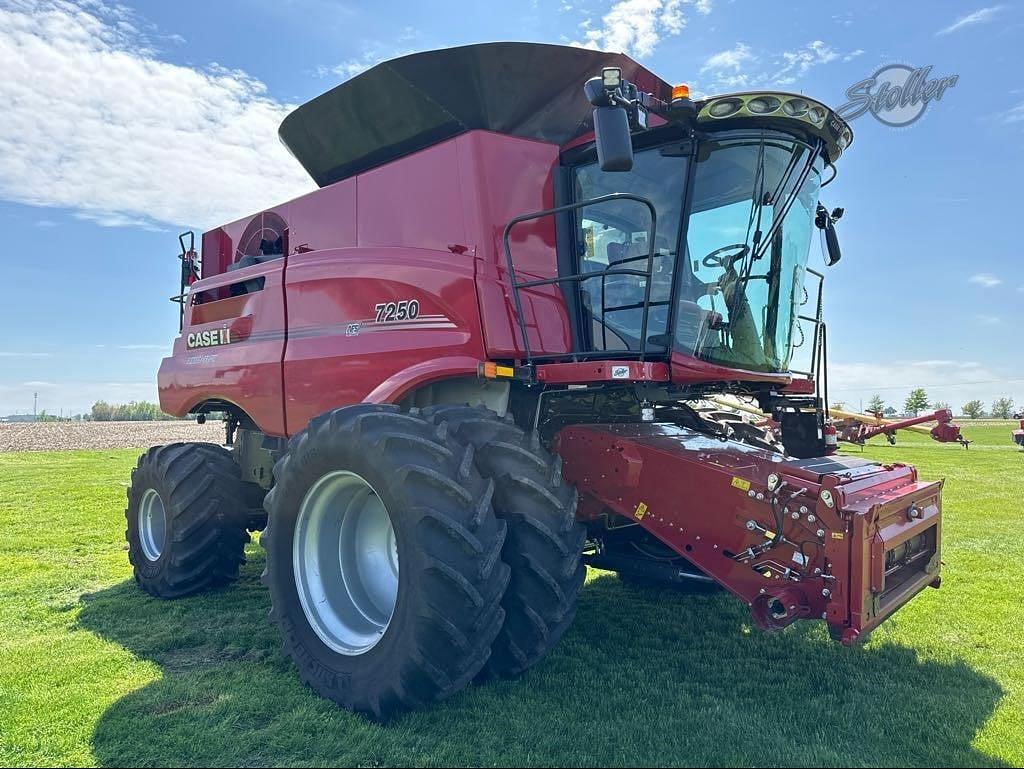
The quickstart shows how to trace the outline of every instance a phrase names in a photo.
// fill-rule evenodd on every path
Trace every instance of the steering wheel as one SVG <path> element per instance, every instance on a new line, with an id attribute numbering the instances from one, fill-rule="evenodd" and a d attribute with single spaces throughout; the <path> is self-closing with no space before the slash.
<path id="1" fill-rule="evenodd" d="M 729 267 L 734 262 L 743 258 L 749 253 L 750 249 L 746 244 L 740 243 L 723 246 L 715 250 L 703 257 L 702 263 L 706 268 L 719 267 L 725 269 Z M 734 250 L 738 252 L 726 257 L 726 252 Z"/>

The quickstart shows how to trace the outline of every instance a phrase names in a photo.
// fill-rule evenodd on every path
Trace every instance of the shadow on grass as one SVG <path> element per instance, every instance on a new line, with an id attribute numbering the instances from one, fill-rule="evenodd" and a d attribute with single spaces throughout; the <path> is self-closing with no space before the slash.
<path id="1" fill-rule="evenodd" d="M 822 628 L 809 622 L 772 637 L 748 628 L 746 608 L 726 594 L 690 595 L 625 586 L 612 576 L 594 578 L 584 590 L 574 628 L 547 660 L 520 680 L 473 686 L 446 702 L 382 728 L 337 708 L 301 686 L 267 619 L 268 599 L 258 580 L 263 558 L 255 553 L 237 584 L 220 592 L 169 603 L 154 601 L 129 581 L 84 598 L 80 626 L 160 665 L 162 677 L 116 702 L 100 719 L 92 739 L 96 759 L 109 766 L 140 765 L 619 765 L 993 765 L 993 759 L 971 747 L 974 736 L 993 712 L 1002 692 L 997 682 L 954 659 L 920 659 L 914 650 L 888 642 L 847 650 L 828 641 Z"/>

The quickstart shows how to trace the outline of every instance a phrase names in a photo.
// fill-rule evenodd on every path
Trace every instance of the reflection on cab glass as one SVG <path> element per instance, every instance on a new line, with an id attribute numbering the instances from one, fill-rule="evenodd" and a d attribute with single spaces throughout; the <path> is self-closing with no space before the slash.
<path id="1" fill-rule="evenodd" d="M 821 162 L 807 146 L 783 134 L 729 135 L 702 144 L 698 150 L 687 232 L 681 250 L 682 211 L 688 159 L 666 147 L 638 151 L 632 173 L 603 173 L 593 164 L 576 169 L 575 190 L 577 201 L 614 192 L 630 192 L 650 199 L 657 212 L 650 308 L 647 325 L 647 350 L 665 352 L 671 344 L 677 351 L 731 367 L 762 371 L 787 371 L 795 341 L 794 326 L 806 297 L 802 289 L 820 180 Z M 581 272 L 588 273 L 625 269 L 646 271 L 651 223 L 647 208 L 634 201 L 617 201 L 585 207 L 578 217 L 578 246 Z M 646 278 L 614 274 L 583 281 L 581 290 L 595 350 L 639 350 Z M 675 308 L 669 306 L 673 279 L 678 281 Z M 667 326 L 674 310 L 674 330 Z"/>

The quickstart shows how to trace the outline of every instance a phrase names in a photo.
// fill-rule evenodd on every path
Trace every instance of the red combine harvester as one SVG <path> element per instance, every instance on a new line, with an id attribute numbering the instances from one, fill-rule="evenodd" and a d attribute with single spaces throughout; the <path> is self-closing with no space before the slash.
<path id="1" fill-rule="evenodd" d="M 561 46 L 497 43 L 421 53 L 381 64 L 293 111 L 280 126 L 281 138 L 322 189 L 202 235 L 202 258 L 183 240 L 182 331 L 158 375 L 162 408 L 175 415 L 224 415 L 227 447 L 178 443 L 150 449 L 133 472 L 127 507 L 129 553 L 139 585 L 154 595 L 173 599 L 235 578 L 249 530 L 261 530 L 275 621 L 304 681 L 343 706 L 381 718 L 446 697 L 477 677 L 517 675 L 542 659 L 570 626 L 587 564 L 645 580 L 718 582 L 747 604 L 758 627 L 775 631 L 801 619 L 822 620 L 834 638 L 850 645 L 927 586 L 939 586 L 941 482 L 922 482 L 913 467 L 826 455 L 822 274 L 806 267 L 814 228 L 824 231 L 831 264 L 840 257 L 834 221 L 818 197 L 853 134 L 825 105 L 794 93 L 755 92 L 692 100 L 627 57 Z M 750 423 L 720 418 L 698 405 L 723 393 L 753 398 L 780 426 L 780 444 Z M 792 353 L 806 336 L 809 371 L 791 372 Z M 818 297 L 808 310 L 807 274 Z"/>
<path id="2" fill-rule="evenodd" d="M 1024 449 L 1024 417 L 1020 421 L 1020 429 L 1012 431 L 1011 436 L 1014 443 Z"/>

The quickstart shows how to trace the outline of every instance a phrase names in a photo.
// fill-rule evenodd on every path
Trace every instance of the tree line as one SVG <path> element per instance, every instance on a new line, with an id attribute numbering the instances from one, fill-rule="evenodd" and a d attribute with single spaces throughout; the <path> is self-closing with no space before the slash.
<path id="1" fill-rule="evenodd" d="M 92 407 L 87 419 L 94 421 L 145 421 L 170 420 L 176 418 L 162 412 L 157 404 L 144 401 L 132 401 L 126 404 L 113 404 L 98 400 Z"/>
<path id="2" fill-rule="evenodd" d="M 1020 412 L 1016 410 L 1013 398 L 1001 397 L 994 400 L 987 409 L 984 402 L 978 399 L 973 399 L 963 404 L 958 415 L 974 419 L 984 418 L 1007 419 L 1013 418 Z M 936 411 L 942 409 L 951 409 L 949 403 L 941 401 L 931 402 L 924 388 L 916 388 L 911 390 L 903 404 L 903 413 L 917 417 L 921 412 Z M 867 406 L 866 411 L 886 417 L 897 416 L 897 409 L 886 402 L 879 394 L 874 394 Z M 842 408 L 844 404 L 832 404 L 833 407 Z"/>

